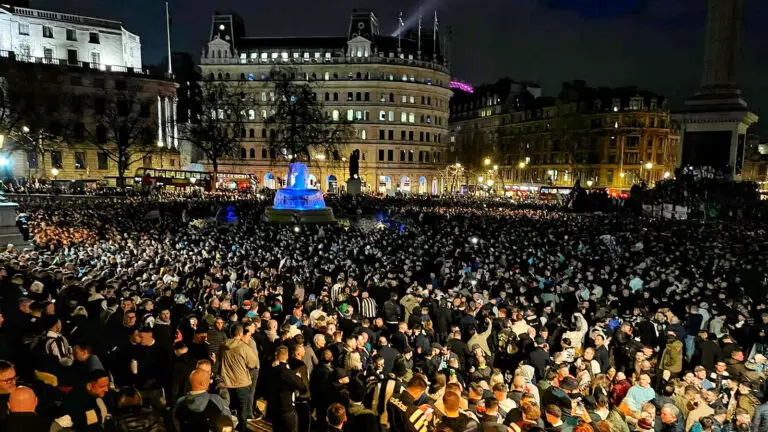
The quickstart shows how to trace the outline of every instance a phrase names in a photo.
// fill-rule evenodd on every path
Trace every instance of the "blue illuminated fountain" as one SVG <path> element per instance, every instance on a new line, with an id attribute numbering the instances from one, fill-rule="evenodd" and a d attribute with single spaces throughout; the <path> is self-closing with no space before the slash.
<path id="1" fill-rule="evenodd" d="M 335 222 L 332 209 L 326 207 L 322 192 L 317 189 L 311 189 L 307 187 L 307 166 L 299 162 L 290 163 L 288 177 L 288 187 L 278 190 L 274 199 L 273 206 L 266 209 L 264 217 L 266 221 L 278 223 L 331 223 Z"/>

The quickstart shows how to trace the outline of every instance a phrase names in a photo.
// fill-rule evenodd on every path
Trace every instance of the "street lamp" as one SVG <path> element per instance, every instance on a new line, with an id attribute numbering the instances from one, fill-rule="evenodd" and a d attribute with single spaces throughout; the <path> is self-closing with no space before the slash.
<path id="1" fill-rule="evenodd" d="M 521 162 L 520 161 L 519 166 L 521 169 L 526 167 L 526 162 Z"/>
<path id="2" fill-rule="evenodd" d="M 193 186 L 196 183 L 197 179 L 196 177 L 192 177 L 191 179 L 190 177 L 190 181 Z"/>
<path id="3" fill-rule="evenodd" d="M 29 133 L 30 131 L 30 130 L 27 126 L 23 126 L 22 129 L 23 132 L 25 133 Z"/>
<path id="4" fill-rule="evenodd" d="M 668 171 L 664 173 L 664 178 L 669 178 L 671 176 L 670 171 L 669 173 Z"/>
<path id="5" fill-rule="evenodd" d="M 478 182 L 482 183 L 484 179 L 485 178 L 481 176 L 479 177 L 478 178 Z"/>
<path id="6" fill-rule="evenodd" d="M 490 187 L 492 187 L 494 183 L 495 182 L 491 179 L 488 179 L 487 181 L 487 185 Z"/>
<path id="7" fill-rule="evenodd" d="M 626 174 L 624 172 L 620 172 L 619 174 L 621 178 L 624 178 Z"/>
<path id="8" fill-rule="evenodd" d="M 462 165 L 458 162 L 454 165 L 458 168 L 462 167 L 460 166 Z"/>
<path id="9" fill-rule="evenodd" d="M 649 162 L 645 164 L 645 168 L 649 170 L 652 169 L 653 165 L 651 162 Z"/>
<path id="10" fill-rule="evenodd" d="M 57 177 L 59 174 L 59 169 L 58 169 L 54 167 L 54 168 L 51 169 L 51 173 L 53 176 L 55 181 L 56 179 L 57 181 Z"/>
<path id="11" fill-rule="evenodd" d="M 494 165 L 493 167 L 494 171 L 498 171 L 499 167 L 498 165 Z"/>
<path id="12" fill-rule="evenodd" d="M 487 167 L 488 164 L 489 166 L 491 162 L 490 158 L 485 158 L 484 163 Z"/>
<path id="13" fill-rule="evenodd" d="M 477 237 L 472 237 L 470 240 L 472 244 L 477 244 L 479 240 Z"/>
<path id="14" fill-rule="evenodd" d="M 593 181 L 592 180 L 588 180 L 587 182 L 587 186 L 590 187 L 592 187 L 593 183 Z"/>

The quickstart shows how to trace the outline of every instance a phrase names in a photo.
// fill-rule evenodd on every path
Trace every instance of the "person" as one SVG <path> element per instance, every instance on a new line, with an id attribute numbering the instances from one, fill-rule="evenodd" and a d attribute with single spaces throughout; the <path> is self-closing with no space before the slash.
<path id="1" fill-rule="evenodd" d="M 477 422 L 468 415 L 460 410 L 461 398 L 457 392 L 453 391 L 446 391 L 443 396 L 442 400 L 444 413 L 439 419 L 437 423 L 437 430 L 443 430 L 448 429 L 457 432 L 470 432 L 476 430 L 478 426 Z"/>
<path id="2" fill-rule="evenodd" d="M 258 359 L 252 349 L 243 341 L 244 329 L 242 325 L 235 325 L 232 331 L 233 337 L 225 342 L 221 351 L 221 374 L 224 381 L 224 385 L 229 391 L 230 398 L 238 409 L 239 428 L 244 431 L 247 426 L 247 421 L 251 415 L 252 400 L 250 399 L 251 377 L 249 370 L 256 367 Z"/>
<path id="3" fill-rule="evenodd" d="M 398 395 L 393 395 L 387 403 L 387 413 L 391 432 L 422 432 L 422 427 L 425 423 L 429 424 L 432 419 L 432 409 L 426 404 L 422 403 L 427 387 L 427 381 L 425 377 L 419 374 L 414 374 L 406 386 L 405 391 Z"/>
<path id="4" fill-rule="evenodd" d="M 17 377 L 14 365 L 8 361 L 4 360 L 0 360 L 0 424 L 5 421 L 5 419 L 9 412 L 8 405 L 11 393 L 17 388 Z"/>
<path id="5" fill-rule="evenodd" d="M 289 356 L 289 349 L 285 346 L 280 346 L 277 350 L 270 374 L 271 380 L 271 387 L 267 401 L 267 419 L 271 421 L 275 432 L 297 432 L 299 426 L 295 403 L 295 392 L 303 393 L 308 391 L 308 387 L 303 379 L 300 371 L 292 370 L 288 364 Z"/>
<path id="6" fill-rule="evenodd" d="M 174 356 L 171 373 L 170 398 L 171 403 L 175 403 L 179 398 L 190 390 L 189 375 L 196 369 L 198 360 L 194 358 L 183 341 L 180 341 L 173 344 L 173 350 Z"/>
<path id="7" fill-rule="evenodd" d="M 499 411 L 499 402 L 494 398 L 487 398 L 484 405 L 485 411 L 479 420 L 478 432 L 503 432 L 507 431 L 507 426 L 502 423 L 503 419 Z"/>
<path id="8" fill-rule="evenodd" d="M 61 410 L 64 415 L 56 421 L 70 422 L 76 430 L 86 432 L 98 432 L 106 430 L 105 425 L 111 418 L 109 398 L 105 398 L 109 392 L 109 374 L 103 370 L 97 370 L 90 373 L 84 385 L 74 389 L 70 395 L 64 399 Z"/>
<path id="9" fill-rule="evenodd" d="M 117 432 L 166 432 L 165 420 L 150 406 L 143 405 L 143 399 L 140 393 L 137 389 L 130 387 L 126 387 L 120 390 L 117 406 L 113 413 L 113 417 L 116 425 Z"/>
<path id="10" fill-rule="evenodd" d="M 343 428 L 345 432 L 353 432 L 362 431 L 379 432 L 379 425 L 377 417 L 373 411 L 365 407 L 363 403 L 365 396 L 365 386 L 358 380 L 354 380 L 349 387 L 349 407 L 347 411 L 347 420 Z"/>
<path id="11" fill-rule="evenodd" d="M 166 407 L 165 390 L 170 382 L 169 371 L 171 371 L 171 354 L 167 347 L 157 344 L 154 338 L 152 327 L 144 326 L 139 331 L 139 346 L 135 352 L 135 356 L 131 363 L 131 368 L 135 375 L 138 389 L 141 393 L 142 399 L 158 410 L 162 410 Z"/>
<path id="12" fill-rule="evenodd" d="M 19 386 L 14 389 L 10 395 L 7 405 L 9 412 L 6 419 L 1 423 L 3 432 L 34 432 L 38 431 L 43 432 L 57 432 L 63 430 L 62 426 L 52 419 L 41 416 L 36 413 L 38 402 L 37 397 L 32 389 L 23 386 Z"/>
<path id="13" fill-rule="evenodd" d="M 196 369 L 189 375 L 190 391 L 176 402 L 172 414 L 173 422 L 177 431 L 192 432 L 208 432 L 213 424 L 221 417 L 232 418 L 228 404 L 218 395 L 209 393 L 208 390 L 211 377 L 210 371 L 202 369 Z"/>
<path id="14" fill-rule="evenodd" d="M 327 431 L 332 432 L 336 432 L 344 430 L 344 425 L 347 421 L 347 417 L 345 407 L 339 403 L 335 403 L 327 408 L 326 417 Z"/>

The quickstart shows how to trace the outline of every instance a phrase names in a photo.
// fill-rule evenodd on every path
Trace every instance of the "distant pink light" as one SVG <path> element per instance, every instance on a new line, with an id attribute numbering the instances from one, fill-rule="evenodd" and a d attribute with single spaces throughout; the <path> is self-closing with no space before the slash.
<path id="1" fill-rule="evenodd" d="M 464 92 L 469 93 L 474 93 L 474 89 L 471 85 L 458 81 L 451 81 L 450 84 L 450 88 L 458 89 Z"/>

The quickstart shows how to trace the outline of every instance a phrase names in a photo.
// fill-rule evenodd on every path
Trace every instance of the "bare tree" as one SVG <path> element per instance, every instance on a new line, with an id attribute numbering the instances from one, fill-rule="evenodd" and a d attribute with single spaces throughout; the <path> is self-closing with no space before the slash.
<path id="1" fill-rule="evenodd" d="M 92 100 L 93 104 L 93 121 L 88 124 L 80 123 L 81 131 L 75 131 L 75 135 L 81 137 L 87 142 L 106 154 L 108 159 L 116 163 L 118 174 L 117 183 L 119 187 L 125 187 L 125 174 L 132 165 L 155 151 L 157 147 L 155 143 L 157 138 L 156 131 L 158 126 L 151 114 L 152 99 L 147 95 L 142 94 L 138 84 L 122 90 L 114 89 L 106 90 Z"/>
<path id="2" fill-rule="evenodd" d="M 274 85 L 274 97 L 269 105 L 271 113 L 265 122 L 273 129 L 268 142 L 269 149 L 277 155 L 290 156 L 291 162 L 296 161 L 310 162 L 313 154 L 323 154 L 327 160 L 337 162 L 345 146 L 352 137 L 353 133 L 348 121 L 339 117 L 335 119 L 325 113 L 323 104 L 318 101 L 312 88 L 308 83 L 302 83 L 293 79 L 295 72 L 286 68 L 273 70 L 270 75 Z"/>
<path id="3" fill-rule="evenodd" d="M 198 148 L 212 164 L 213 172 L 211 179 L 213 191 L 217 182 L 219 160 L 235 156 L 240 146 L 240 140 L 245 137 L 244 127 L 246 120 L 250 117 L 256 117 L 253 111 L 253 100 L 241 85 L 210 81 L 204 81 L 201 87 L 201 91 L 197 94 L 197 103 L 199 107 L 199 114 L 187 124 L 179 125 L 179 139 L 188 142 Z"/>

